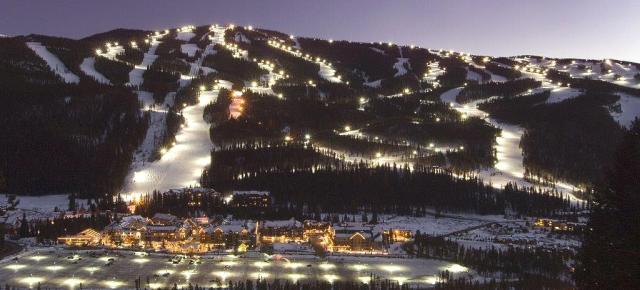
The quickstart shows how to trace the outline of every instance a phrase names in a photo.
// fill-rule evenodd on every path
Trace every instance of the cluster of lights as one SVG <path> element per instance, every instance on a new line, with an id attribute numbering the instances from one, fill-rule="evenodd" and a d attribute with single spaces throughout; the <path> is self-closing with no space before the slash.
<path id="1" fill-rule="evenodd" d="M 329 68 L 333 68 L 331 63 L 324 59 L 320 57 L 314 57 L 308 54 L 304 54 L 299 50 L 297 50 L 293 47 L 285 44 L 284 40 L 268 40 L 268 44 L 273 47 L 289 53 L 297 57 L 300 57 L 308 61 L 317 63 L 319 64 L 328 66 Z M 341 82 L 342 76 L 336 74 L 336 79 Z"/>
<path id="2" fill-rule="evenodd" d="M 195 26 L 191 25 L 187 25 L 189 26 L 185 26 L 177 29 L 177 32 L 190 32 L 194 30 L 195 28 Z"/>
<path id="3" fill-rule="evenodd" d="M 231 118 L 238 119 L 244 110 L 244 106 L 245 102 L 242 91 L 233 91 L 232 94 L 232 100 L 230 105 L 229 106 Z"/>

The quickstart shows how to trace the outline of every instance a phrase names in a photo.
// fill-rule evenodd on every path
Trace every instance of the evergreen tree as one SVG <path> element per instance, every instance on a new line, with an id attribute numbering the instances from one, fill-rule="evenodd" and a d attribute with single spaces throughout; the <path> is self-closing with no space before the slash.
<path id="1" fill-rule="evenodd" d="M 68 199 L 69 200 L 68 209 L 70 211 L 74 211 L 76 210 L 76 206 L 75 193 L 70 193 Z"/>
<path id="2" fill-rule="evenodd" d="M 613 166 L 604 184 L 596 188 L 595 203 L 592 209 L 590 219 L 581 251 L 578 256 L 577 268 L 575 276 L 578 287 L 582 289 L 630 289 L 637 288 L 640 283 L 640 232 L 640 121 L 636 118 L 617 151 Z"/>
<path id="3" fill-rule="evenodd" d="M 23 216 L 20 224 L 19 233 L 20 237 L 22 237 L 23 238 L 28 236 L 29 234 L 29 227 L 28 222 L 26 218 L 26 213 L 23 212 Z"/>
<path id="4" fill-rule="evenodd" d="M 372 216 L 370 222 L 372 224 L 377 224 L 378 222 L 378 216 L 377 211 L 374 210 L 372 214 Z"/>

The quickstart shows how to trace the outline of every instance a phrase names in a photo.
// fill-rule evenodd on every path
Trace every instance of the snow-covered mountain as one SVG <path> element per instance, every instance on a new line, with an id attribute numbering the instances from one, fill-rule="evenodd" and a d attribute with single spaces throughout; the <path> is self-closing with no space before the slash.
<path id="1" fill-rule="evenodd" d="M 0 162 L 0 193 L 37 194 L 80 192 L 83 196 L 92 197 L 121 193 L 131 198 L 150 191 L 212 184 L 208 176 L 201 177 L 212 160 L 211 150 L 256 143 L 302 142 L 344 162 L 438 167 L 460 177 L 476 176 L 500 189 L 509 183 L 557 190 L 569 194 L 598 180 L 602 167 L 608 163 L 624 131 L 640 113 L 640 64 L 616 60 L 555 59 L 534 55 L 494 57 L 386 43 L 366 43 L 291 36 L 285 33 L 249 27 L 211 25 L 151 31 L 118 29 L 79 40 L 37 35 L 0 37 L 0 99 L 1 143 Z"/>

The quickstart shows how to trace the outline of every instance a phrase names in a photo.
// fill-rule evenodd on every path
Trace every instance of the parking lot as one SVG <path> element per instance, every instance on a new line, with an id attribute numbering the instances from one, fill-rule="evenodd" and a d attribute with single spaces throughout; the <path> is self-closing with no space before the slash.
<path id="1" fill-rule="evenodd" d="M 0 263 L 0 280 L 11 285 L 23 287 L 35 287 L 40 283 L 42 287 L 54 287 L 68 289 L 87 288 L 134 288 L 135 279 L 140 278 L 144 287 L 153 288 L 169 288 L 176 284 L 180 287 L 190 284 L 211 287 L 219 287 L 230 281 L 240 281 L 262 279 L 276 279 L 293 281 L 320 280 L 332 282 L 338 280 L 368 283 L 371 276 L 382 279 L 390 279 L 403 283 L 418 284 L 425 286 L 436 283 L 436 276 L 440 271 L 447 270 L 458 275 L 470 274 L 465 267 L 443 261 L 422 259 L 404 259 L 377 257 L 330 257 L 324 260 L 312 257 L 292 257 L 270 256 L 258 253 L 251 253 L 250 257 L 240 257 L 228 255 L 193 257 L 127 252 L 95 251 L 76 252 L 65 250 L 40 249 L 32 250 L 16 259 L 7 259 Z"/>

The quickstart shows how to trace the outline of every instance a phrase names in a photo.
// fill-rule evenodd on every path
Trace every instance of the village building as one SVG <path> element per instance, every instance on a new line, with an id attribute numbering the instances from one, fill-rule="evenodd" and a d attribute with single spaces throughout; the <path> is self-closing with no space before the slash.
<path id="1" fill-rule="evenodd" d="M 304 240 L 314 245 L 317 245 L 321 247 L 326 250 L 332 247 L 335 236 L 335 231 L 330 222 L 319 222 L 308 220 L 303 223 L 303 236 Z"/>
<path id="2" fill-rule="evenodd" d="M 570 233 L 583 231 L 586 226 L 584 223 L 572 222 L 562 220 L 543 218 L 537 218 L 533 226 L 535 228 L 543 229 L 556 232 L 565 232 Z"/>
<path id="3" fill-rule="evenodd" d="M 258 234 L 259 235 L 258 240 L 262 243 L 271 244 L 275 243 L 306 242 L 303 232 L 303 227 L 302 223 L 292 218 L 288 220 L 269 220 L 259 223 Z"/>
<path id="4" fill-rule="evenodd" d="M 374 241 L 373 228 L 370 226 L 350 224 L 342 224 L 335 227 L 335 235 L 331 249 L 332 251 L 339 252 L 361 252 L 372 251 L 374 246 Z"/>
<path id="5" fill-rule="evenodd" d="M 236 207 L 245 208 L 266 208 L 271 206 L 272 200 L 270 193 L 267 191 L 233 191 L 230 202 L 230 204 Z"/>
<path id="6" fill-rule="evenodd" d="M 109 248 L 124 248 L 186 254 L 203 253 L 211 251 L 232 251 L 238 253 L 254 248 L 273 249 L 273 253 L 305 253 L 338 252 L 364 254 L 380 254 L 390 243 L 405 242 L 413 238 L 413 234 L 410 230 L 377 228 L 378 232 L 374 232 L 375 225 L 356 223 L 344 223 L 336 225 L 329 222 L 307 221 L 301 222 L 293 218 L 286 220 L 269 220 L 259 221 L 226 219 L 217 223 L 204 216 L 193 218 L 179 218 L 171 214 L 157 213 L 151 218 L 134 215 L 116 217 L 117 220 L 106 226 L 101 233 L 88 229 L 76 235 L 60 237 L 59 243 L 71 246 L 101 246 Z"/>
<path id="7" fill-rule="evenodd" d="M 114 247 L 121 246 L 125 247 L 138 246 L 143 239 L 143 236 L 146 231 L 147 224 L 149 223 L 149 220 L 139 215 L 123 216 L 121 221 L 115 221 L 104 228 L 103 233 L 104 237 L 101 243 L 107 246 Z"/>
<path id="8" fill-rule="evenodd" d="M 241 221 L 235 220 L 233 221 L 226 221 L 222 224 L 217 226 L 211 226 L 206 229 L 207 235 L 210 236 L 212 249 L 245 249 L 250 245 L 254 244 L 253 240 L 255 228 L 255 226 L 251 226 L 256 224 L 251 221 Z"/>
<path id="9" fill-rule="evenodd" d="M 74 235 L 64 236 L 58 238 L 58 243 L 64 244 L 69 246 L 82 247 L 86 246 L 99 244 L 102 237 L 102 235 L 98 232 L 93 229 L 89 228 L 79 233 Z"/>

